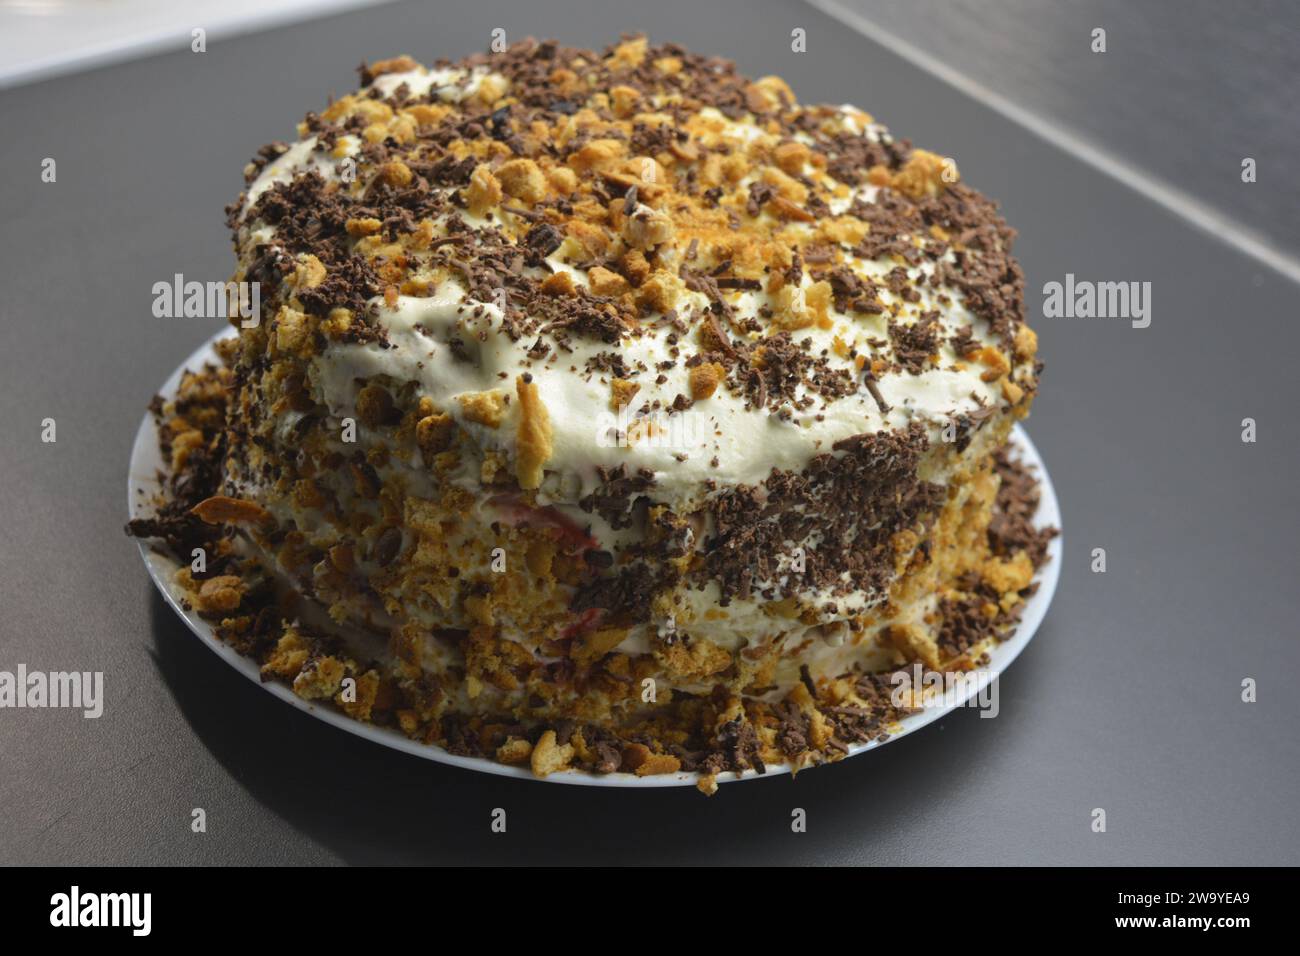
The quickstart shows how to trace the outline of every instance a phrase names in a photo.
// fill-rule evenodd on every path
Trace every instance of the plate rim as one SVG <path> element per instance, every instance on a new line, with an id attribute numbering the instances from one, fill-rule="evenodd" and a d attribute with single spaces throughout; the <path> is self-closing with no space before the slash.
<path id="1" fill-rule="evenodd" d="M 303 699 L 279 681 L 262 681 L 257 663 L 217 638 L 212 628 L 192 610 L 186 612 L 169 579 L 180 564 L 154 549 L 146 538 L 135 541 L 150 578 L 168 606 L 181 618 L 196 637 L 226 663 L 277 698 L 334 727 L 386 747 L 427 760 L 472 771 L 539 782 L 598 787 L 660 788 L 697 785 L 702 775 L 695 771 L 643 776 L 620 772 L 599 775 L 580 770 L 557 771 L 541 779 L 525 768 L 498 763 L 488 758 L 455 755 L 436 745 L 415 742 L 395 729 L 357 721 L 334 709 Z M 885 739 L 852 744 L 842 761 L 911 735 L 963 706 L 1008 669 L 1034 636 L 1047 613 L 1059 581 L 1063 550 L 1060 505 L 1045 463 L 1021 422 L 1014 425 L 1011 438 L 1025 463 L 1035 470 L 1041 490 L 1036 526 L 1055 526 L 1059 533 L 1048 543 L 1048 561 L 1034 577 L 1039 589 L 1026 601 L 1014 634 L 990 650 L 991 666 L 979 670 L 977 680 L 965 683 L 965 693 L 952 702 L 926 708 L 901 720 L 902 729 Z M 147 506 L 160 486 L 157 475 L 163 465 L 152 415 L 146 410 L 133 442 L 127 471 L 128 517 L 148 517 Z M 238 334 L 224 328 L 205 341 L 171 373 L 156 392 L 166 398 L 174 394 L 185 371 L 217 359 L 214 347 L 219 340 Z M 793 772 L 789 763 L 769 766 L 764 774 L 751 770 L 717 774 L 718 783 L 782 777 Z"/>

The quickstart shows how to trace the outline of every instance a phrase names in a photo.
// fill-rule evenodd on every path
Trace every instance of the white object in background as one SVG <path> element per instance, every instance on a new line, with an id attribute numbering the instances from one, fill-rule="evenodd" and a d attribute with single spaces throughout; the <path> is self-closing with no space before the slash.
<path id="1" fill-rule="evenodd" d="M 168 50 L 189 48 L 194 28 L 204 28 L 208 44 L 245 33 L 357 8 L 385 3 L 391 0 L 0 0 L 0 89 Z"/>

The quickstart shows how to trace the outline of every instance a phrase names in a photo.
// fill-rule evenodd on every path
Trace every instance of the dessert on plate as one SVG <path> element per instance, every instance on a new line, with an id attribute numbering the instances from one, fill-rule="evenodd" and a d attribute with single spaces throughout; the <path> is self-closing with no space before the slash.
<path id="1" fill-rule="evenodd" d="M 157 516 L 130 525 L 184 556 L 203 546 L 206 566 L 177 573 L 188 600 L 230 641 L 299 693 L 436 746 L 552 771 L 697 772 L 706 791 L 721 772 L 822 763 L 889 732 L 905 709 L 891 699 L 889 674 L 915 662 L 938 671 L 970 669 L 1015 623 L 1050 534 L 1034 530 L 1035 482 L 1005 451 L 1012 425 L 1027 414 L 1038 385 L 1035 335 L 1023 321 L 1023 278 L 995 205 L 962 183 L 954 162 L 899 139 L 853 106 L 802 106 L 780 78 L 746 79 L 728 62 L 630 36 L 601 54 L 528 39 L 502 51 L 426 67 L 404 56 L 364 66 L 359 90 L 305 116 L 295 142 L 261 149 L 229 214 L 240 282 L 260 283 L 261 320 L 218 345 L 225 364 L 188 371 L 177 394 L 153 406 L 172 471 Z"/>

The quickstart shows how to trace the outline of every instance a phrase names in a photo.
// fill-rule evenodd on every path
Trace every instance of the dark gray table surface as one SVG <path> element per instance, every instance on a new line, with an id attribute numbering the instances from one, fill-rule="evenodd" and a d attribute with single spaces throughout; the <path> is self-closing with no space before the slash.
<path id="1" fill-rule="evenodd" d="M 1296 637 L 1297 450 L 1295 285 L 1000 118 L 806 6 L 790 2 L 533 3 L 520 7 L 486 0 L 448 12 L 427 4 L 397 4 L 57 80 L 0 94 L 0 210 L 0 450 L 1 668 L 103 670 L 106 713 L 95 721 L 69 711 L 0 710 L 0 861 L 58 863 L 907 863 L 1300 864 L 1294 793 L 1300 788 L 1300 700 L 1289 684 L 1300 666 Z M 240 167 L 262 142 L 289 136 L 300 114 L 353 87 L 355 62 L 403 51 L 428 59 L 485 48 L 492 27 L 598 46 L 633 28 L 735 58 L 750 74 L 780 73 L 805 100 L 854 101 L 920 144 L 957 156 L 965 179 L 1002 201 L 1018 242 L 1047 373 L 1028 429 L 1048 462 L 1064 510 L 1065 556 L 1057 598 L 1037 637 L 1001 681 L 1001 716 L 989 721 L 966 709 L 894 745 L 799 777 L 729 785 L 710 800 L 693 791 L 591 790 L 496 778 L 444 767 L 366 743 L 275 701 L 200 645 L 156 595 L 123 528 L 127 453 L 145 403 L 178 362 L 213 331 L 202 322 L 151 317 L 152 283 L 173 276 L 224 278 L 231 258 L 221 208 L 238 191 Z M 1118 320 L 1041 318 L 1042 284 L 1065 277 L 1152 282 L 1153 324 L 1143 330 Z M 1283 204 L 1280 175 L 1247 187 Z M 808 30 L 809 52 L 790 52 L 792 28 Z M 508 833 L 489 832 L 494 807 L 508 810 Z M 40 182 L 40 160 L 57 158 L 57 183 Z M 1241 680 L 1258 680 L 1258 703 L 1240 702 Z M 1105 547 L 1108 573 L 1090 573 L 1089 554 Z M 1258 420 L 1258 443 L 1239 440 L 1244 417 Z M 193 807 L 206 809 L 208 833 L 189 831 Z M 57 443 L 40 442 L 40 421 L 57 419 Z M 807 833 L 790 832 L 792 808 L 807 810 Z M 1107 810 L 1107 833 L 1089 829 L 1096 807 Z"/>
<path id="2" fill-rule="evenodd" d="M 1084 148 L 1116 157 L 1222 216 L 1291 257 L 1300 256 L 1300 184 L 1294 175 L 1300 132 L 1295 105 L 1300 98 L 1300 5 L 1290 0 L 876 0 L 810 0 L 825 9 L 861 15 L 876 29 L 888 31 L 991 93 L 1072 134 Z M 1259 178 L 1271 180 L 1271 190 L 1244 187 L 1240 176 L 1243 157 L 1256 159 Z M 1092 50 L 1092 30 L 1106 30 L 1106 52 Z"/>

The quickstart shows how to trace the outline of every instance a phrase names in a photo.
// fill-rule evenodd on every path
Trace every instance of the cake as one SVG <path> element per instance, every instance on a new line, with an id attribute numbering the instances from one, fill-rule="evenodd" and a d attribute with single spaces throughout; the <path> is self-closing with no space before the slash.
<path id="1" fill-rule="evenodd" d="M 1051 532 L 1034 530 L 1035 483 L 1005 447 L 1037 391 L 1036 338 L 1023 319 L 1023 279 L 997 206 L 962 183 L 953 161 L 895 138 L 868 114 L 850 106 L 802 106 L 780 78 L 747 79 L 729 62 L 631 36 L 600 54 L 533 40 L 427 69 L 405 55 L 362 67 L 360 88 L 300 122 L 296 143 L 265 146 L 245 171 L 245 189 L 227 211 L 238 261 L 233 281 L 259 284 L 262 315 L 219 346 L 224 364 L 189 370 L 177 395 L 154 405 L 172 475 L 157 515 L 129 527 L 185 556 L 202 546 L 206 565 L 177 572 L 188 599 L 232 643 L 301 695 L 446 749 L 552 772 L 697 773 L 706 792 L 721 772 L 820 764 L 891 732 L 909 708 L 891 693 L 890 675 L 914 663 L 939 672 L 969 670 L 1014 626 Z"/>

